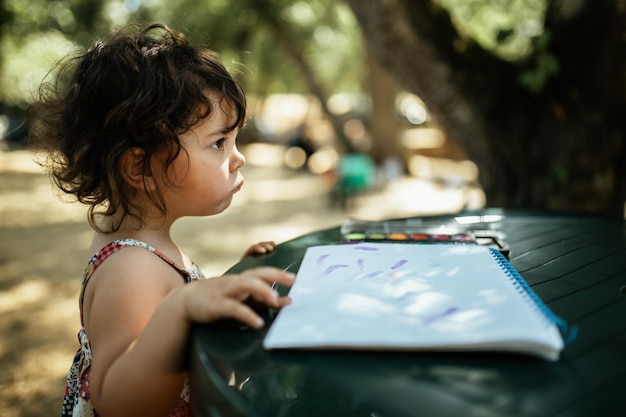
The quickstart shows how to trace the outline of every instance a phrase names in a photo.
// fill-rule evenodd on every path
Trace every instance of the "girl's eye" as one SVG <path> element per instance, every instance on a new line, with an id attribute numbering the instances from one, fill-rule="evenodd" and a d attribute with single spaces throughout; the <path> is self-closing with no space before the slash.
<path id="1" fill-rule="evenodd" d="M 212 147 L 215 149 L 220 150 L 224 148 L 225 141 L 226 139 L 224 138 L 222 138 L 212 144 Z"/>

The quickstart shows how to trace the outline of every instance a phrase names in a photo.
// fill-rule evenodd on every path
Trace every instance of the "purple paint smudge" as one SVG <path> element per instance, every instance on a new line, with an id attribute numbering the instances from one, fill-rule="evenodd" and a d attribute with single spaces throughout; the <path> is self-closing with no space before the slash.
<path id="1" fill-rule="evenodd" d="M 357 250 L 372 251 L 378 251 L 379 249 L 374 247 L 362 246 L 357 246 L 353 249 Z"/>
<path id="2" fill-rule="evenodd" d="M 335 270 L 339 268 L 344 268 L 348 267 L 348 265 L 340 264 L 336 264 L 328 267 L 323 274 L 323 275 L 327 275 L 331 273 Z"/>
<path id="3" fill-rule="evenodd" d="M 395 265 L 390 268 L 393 269 L 397 269 L 401 267 L 409 261 L 405 260 L 399 260 Z"/>
<path id="4" fill-rule="evenodd" d="M 324 254 L 324 255 L 319 256 L 317 260 L 317 263 L 318 265 L 324 262 L 329 256 L 328 254 Z"/>
<path id="5" fill-rule="evenodd" d="M 460 310 L 456 307 L 452 307 L 441 313 L 432 316 L 426 319 L 424 323 L 426 325 L 428 325 L 437 320 L 443 318 L 452 314 Z"/>
<path id="6" fill-rule="evenodd" d="M 381 274 L 383 272 L 381 271 L 376 271 L 366 275 L 365 277 L 367 278 L 371 278 Z"/>
<path id="7" fill-rule="evenodd" d="M 364 259 L 363 258 L 359 258 L 357 261 L 357 264 L 360 271 L 363 271 L 365 267 Z"/>

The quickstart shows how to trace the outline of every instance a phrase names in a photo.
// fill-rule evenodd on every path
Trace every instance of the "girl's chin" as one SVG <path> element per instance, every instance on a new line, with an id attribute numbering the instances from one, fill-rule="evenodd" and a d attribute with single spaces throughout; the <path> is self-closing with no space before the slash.
<path id="1" fill-rule="evenodd" d="M 217 207 L 216 206 L 215 211 L 213 214 L 218 214 L 223 212 L 228 208 L 231 206 L 233 200 L 233 196 L 231 193 L 231 195 L 224 199 L 221 204 Z"/>
<path id="2" fill-rule="evenodd" d="M 189 215 L 197 217 L 209 216 L 219 214 L 223 212 L 231 206 L 233 199 L 233 194 L 229 194 L 224 196 L 221 201 L 213 201 L 210 207 L 198 207 L 194 214 L 189 214 Z"/>

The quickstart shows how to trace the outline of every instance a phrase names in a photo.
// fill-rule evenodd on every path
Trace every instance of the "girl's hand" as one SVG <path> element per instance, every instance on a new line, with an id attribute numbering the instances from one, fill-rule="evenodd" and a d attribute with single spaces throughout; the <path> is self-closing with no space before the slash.
<path id="1" fill-rule="evenodd" d="M 244 254 L 241 259 L 242 260 L 247 257 L 251 255 L 258 254 L 265 254 L 271 252 L 275 249 L 276 245 L 274 241 L 264 241 L 251 246 Z"/>
<path id="2" fill-rule="evenodd" d="M 253 309 L 248 303 L 252 302 L 274 308 L 280 308 L 290 303 L 289 297 L 280 297 L 277 291 L 272 288 L 273 283 L 291 287 L 295 278 L 295 274 L 272 267 L 260 267 L 245 271 L 240 274 L 226 275 L 205 280 L 193 282 L 185 286 L 181 291 L 186 294 L 183 303 L 186 319 L 191 322 L 209 322 L 226 318 L 235 319 L 257 329 L 263 327 L 264 321 Z"/>

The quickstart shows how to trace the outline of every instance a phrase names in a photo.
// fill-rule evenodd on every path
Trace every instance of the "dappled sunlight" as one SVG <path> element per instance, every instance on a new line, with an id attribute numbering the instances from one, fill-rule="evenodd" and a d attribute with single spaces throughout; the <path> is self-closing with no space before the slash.
<path id="1" fill-rule="evenodd" d="M 464 209 L 477 209 L 485 206 L 485 198 L 482 189 L 475 187 L 447 187 L 431 181 L 410 177 L 401 177 L 389 183 L 385 189 L 378 192 L 359 196 L 354 199 L 353 217 L 365 220 L 382 220 L 388 218 L 417 216 L 459 212 Z"/>
<path id="2" fill-rule="evenodd" d="M 0 257 L 2 291 L 0 295 L 0 329 L 5 336 L 0 341 L 0 354 L 5 375 L 0 381 L 0 389 L 16 403 L 48 391 L 62 392 L 64 379 L 76 346 L 76 333 L 78 329 L 77 300 L 82 269 L 87 261 L 91 231 L 86 222 L 85 207 L 75 203 L 65 203 L 54 191 L 47 176 L 33 160 L 34 155 L 26 151 L 0 152 L 0 240 L 4 249 L 4 257 Z M 313 174 L 304 169 L 294 171 L 285 165 L 285 147 L 272 145 L 241 148 L 249 161 L 243 170 L 246 185 L 235 195 L 231 207 L 221 214 L 204 218 L 183 218 L 174 225 L 173 234 L 175 239 L 208 276 L 221 275 L 238 261 L 248 247 L 258 241 L 271 240 L 281 243 L 314 231 L 338 226 L 347 218 L 370 220 L 459 211 L 463 206 L 474 207 L 481 203 L 469 203 L 480 190 L 410 177 L 397 177 L 382 187 L 351 198 L 346 209 L 332 204 L 331 194 L 332 184 L 325 177 Z M 4 416 L 19 416 L 19 407 L 0 404 Z"/>
<path id="3" fill-rule="evenodd" d="M 384 291 L 381 295 L 368 296 L 354 293 L 342 293 L 334 301 L 334 310 L 345 315 L 348 320 L 352 319 L 363 320 L 373 319 L 379 322 L 386 322 L 389 326 L 406 325 L 412 326 L 418 332 L 423 328 L 428 327 L 430 331 L 445 333 L 467 332 L 473 328 L 478 329 L 486 325 L 493 320 L 484 308 L 474 308 L 461 311 L 455 308 L 442 308 L 450 303 L 450 297 L 443 293 L 434 291 L 420 292 L 413 292 L 399 296 L 390 291 Z M 337 322 L 337 326 L 344 327 L 343 322 Z M 404 299 L 403 303 L 397 304 L 399 299 Z"/>
<path id="4" fill-rule="evenodd" d="M 324 174 L 335 169 L 339 161 L 340 157 L 334 148 L 328 146 L 326 147 L 322 147 L 310 156 L 308 162 L 307 167 L 311 172 L 315 174 L 320 175 Z"/>
<path id="5" fill-rule="evenodd" d="M 434 149 L 442 147 L 445 141 L 445 136 L 440 129 L 430 128 L 416 128 L 412 129 L 406 129 L 401 135 L 400 139 L 402 144 L 405 148 L 410 150 L 429 149 Z"/>
<path id="6" fill-rule="evenodd" d="M 295 169 L 299 169 L 304 167 L 307 161 L 307 156 L 305 151 L 301 147 L 293 146 L 288 148 L 285 152 L 284 160 L 286 165 L 290 168 Z"/>
<path id="7" fill-rule="evenodd" d="M 365 242 L 352 245 L 332 245 L 309 247 L 301 264 L 297 280 L 289 292 L 292 303 L 283 308 L 270 329 L 264 343 L 268 348 L 336 347 L 429 349 L 437 346 L 452 349 L 473 347 L 480 349 L 505 345 L 511 340 L 522 340 L 526 343 L 540 343 L 534 332 L 545 330 L 545 321 L 531 313 L 532 307 L 519 298 L 518 290 L 509 281 L 490 251 L 475 245 L 394 245 Z M 543 335 L 552 339 L 554 333 L 550 330 Z"/>
<path id="8" fill-rule="evenodd" d="M 282 201 L 297 200 L 309 197 L 322 195 L 329 190 L 318 178 L 314 178 L 303 176 L 294 178 L 273 180 L 271 179 L 255 181 L 254 184 L 246 184 L 243 189 L 233 202 L 233 205 L 246 205 L 252 202 L 259 202 Z"/>
<path id="9" fill-rule="evenodd" d="M 260 107 L 254 112 L 254 119 L 257 126 L 261 132 L 270 136 L 277 137 L 284 135 L 297 127 L 303 120 L 309 111 L 313 101 L 310 97 L 297 94 L 273 94 L 264 98 Z"/>
<path id="10" fill-rule="evenodd" d="M 410 175 L 393 178 L 381 187 L 352 197 L 344 216 L 366 220 L 379 220 L 387 218 L 458 212 L 464 209 L 475 209 L 484 208 L 486 201 L 484 193 L 480 187 L 474 185 L 478 179 L 478 169 L 474 163 L 466 160 L 458 161 L 448 159 L 414 155 L 409 158 L 409 169 Z M 241 148 L 252 168 L 245 168 L 246 185 L 233 201 L 233 206 L 247 205 L 254 202 L 283 201 L 296 200 L 313 197 L 328 200 L 332 185 L 322 175 L 312 175 L 302 170 L 290 171 L 288 167 L 290 154 L 284 146 L 272 144 L 253 144 Z M 323 148 L 311 156 L 309 167 L 314 173 L 319 174 L 332 170 L 337 162 L 338 155 L 334 152 L 327 151 Z M 434 129 L 421 129 L 422 147 L 441 146 L 440 132 Z M 253 167 L 273 167 L 278 174 L 269 179 L 259 179 L 253 178 L 259 171 Z M 300 161 L 294 164 L 301 165 L 304 161 Z"/>
<path id="11" fill-rule="evenodd" d="M 20 151 L 4 152 L 0 151 L 0 172 L 4 173 L 9 172 L 34 173 L 41 173 L 42 171 L 41 167 L 35 162 L 38 154 L 34 152 L 24 151 Z"/>
<path id="12" fill-rule="evenodd" d="M 468 160 L 461 161 L 457 161 L 445 158 L 437 158 L 414 155 L 409 159 L 409 170 L 412 175 L 419 178 L 443 181 L 452 185 L 461 185 L 471 183 L 475 183 L 478 179 L 478 168 L 474 163 Z"/>
<path id="13" fill-rule="evenodd" d="M 277 144 L 259 143 L 253 143 L 241 147 L 240 151 L 243 153 L 246 158 L 247 163 L 253 165 L 257 166 L 278 168 L 282 166 L 285 158 L 285 147 Z"/>
<path id="14" fill-rule="evenodd" d="M 54 191 L 52 183 L 43 170 L 34 160 L 40 156 L 36 153 L 27 151 L 15 151 L 11 152 L 0 152 L 0 172 L 12 175 L 11 181 L 0 182 L 0 227 L 32 227 L 49 224 L 76 221 L 86 221 L 86 208 L 79 204 L 69 204 L 63 201 L 62 196 Z"/>
<path id="15" fill-rule="evenodd" d="M 48 288 L 45 282 L 39 281 L 27 281 L 20 284 L 16 287 L 8 291 L 3 291 L 0 295 L 0 314 L 4 314 L 12 311 L 22 306 L 32 302 L 41 301 L 46 296 Z"/>
<path id="16" fill-rule="evenodd" d="M 4 335 L 0 340 L 0 356 L 2 360 L 3 375 L 0 379 L 0 389 L 3 393 L 0 408 L 3 416 L 21 416 L 25 399 L 33 400 L 49 393 L 52 387 L 56 387 L 54 391 L 61 394 L 73 352 L 76 348 L 76 336 L 79 324 L 78 317 L 78 294 L 79 280 L 77 279 L 72 288 L 59 288 L 50 281 L 40 280 L 28 280 L 18 283 L 15 287 L 0 292 L 0 332 Z M 60 409 L 61 398 L 59 394 L 55 400 L 58 404 L 56 409 Z"/>
<path id="17" fill-rule="evenodd" d="M 335 308 L 337 312 L 346 314 L 353 317 L 355 316 L 364 320 L 385 315 L 392 314 L 396 311 L 393 307 L 385 303 L 376 297 L 365 296 L 360 294 L 346 293 L 340 295 L 336 301 Z"/>
<path id="18" fill-rule="evenodd" d="M 29 190 L 19 190 L 8 192 L 3 192 L 0 201 L 0 227 L 32 227 L 39 225 L 52 224 L 71 221 L 86 221 L 86 208 L 79 204 L 69 204 L 53 193 L 50 182 L 44 177 L 42 177 L 39 185 Z"/>

